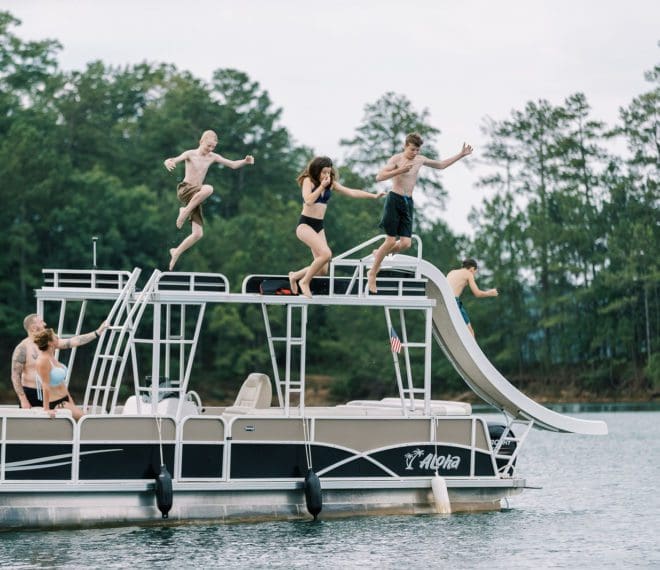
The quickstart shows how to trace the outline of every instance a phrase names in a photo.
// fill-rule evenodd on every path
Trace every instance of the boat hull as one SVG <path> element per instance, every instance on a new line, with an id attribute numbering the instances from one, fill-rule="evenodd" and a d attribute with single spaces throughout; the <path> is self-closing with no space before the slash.
<path id="1" fill-rule="evenodd" d="M 475 416 L 419 417 L 383 416 L 358 415 L 368 409 L 351 407 L 349 411 L 335 408 L 308 409 L 306 419 L 285 416 L 277 409 L 257 410 L 244 415 L 220 414 L 192 415 L 177 421 L 174 417 L 123 415 L 88 415 L 77 423 L 65 415 L 54 419 L 16 411 L 0 416 L 2 430 L 0 474 L 0 525 L 2 529 L 127 524 L 162 523 L 154 484 L 163 463 L 173 478 L 173 505 L 167 521 L 229 521 L 308 518 L 303 482 L 310 465 L 319 478 L 322 492 L 322 518 L 378 514 L 424 514 L 436 512 L 431 482 L 436 473 L 446 479 L 452 512 L 498 510 L 503 499 L 521 492 L 526 482 L 516 476 L 503 477 L 499 472 L 486 421 Z"/>
<path id="2" fill-rule="evenodd" d="M 4 530 L 16 529 L 109 526 L 135 524 L 164 524 L 212 521 L 217 523 L 251 521 L 312 519 L 306 508 L 302 482 L 275 485 L 255 482 L 252 486 L 229 484 L 204 485 L 175 483 L 173 506 L 165 522 L 157 507 L 153 482 L 128 484 L 58 484 L 37 488 L 33 485 L 18 484 L 4 487 L 0 494 L 0 520 Z M 436 513 L 429 479 L 394 483 L 390 481 L 351 481 L 331 482 L 321 480 L 323 505 L 321 519 L 373 515 L 427 515 Z M 525 484 L 523 479 L 508 479 L 492 485 L 484 482 L 475 487 L 474 481 L 448 480 L 448 490 L 453 512 L 499 511 L 503 499 L 520 494 Z"/>

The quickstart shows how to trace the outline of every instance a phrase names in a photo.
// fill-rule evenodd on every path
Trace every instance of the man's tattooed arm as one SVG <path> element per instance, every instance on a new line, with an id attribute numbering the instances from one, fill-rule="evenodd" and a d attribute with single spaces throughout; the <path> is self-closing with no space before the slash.
<path id="1" fill-rule="evenodd" d="M 11 378 L 14 389 L 20 401 L 22 409 L 31 407 L 25 395 L 22 384 L 22 376 L 25 366 L 27 354 L 25 345 L 19 344 L 13 352 L 11 364 Z"/>
<path id="2" fill-rule="evenodd" d="M 84 345 L 96 339 L 97 337 L 95 332 L 93 332 L 84 334 L 65 339 L 60 339 L 58 345 L 58 349 L 68 349 Z"/>

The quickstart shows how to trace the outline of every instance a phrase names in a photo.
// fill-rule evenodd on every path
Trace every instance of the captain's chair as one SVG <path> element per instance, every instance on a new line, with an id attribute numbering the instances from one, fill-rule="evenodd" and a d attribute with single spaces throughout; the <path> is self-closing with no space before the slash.
<path id="1" fill-rule="evenodd" d="M 239 391 L 234 404 L 226 409 L 225 412 L 234 413 L 240 413 L 252 409 L 263 409 L 271 407 L 272 395 L 272 388 L 270 380 L 267 375 L 260 373 L 251 373 L 243 383 Z"/>

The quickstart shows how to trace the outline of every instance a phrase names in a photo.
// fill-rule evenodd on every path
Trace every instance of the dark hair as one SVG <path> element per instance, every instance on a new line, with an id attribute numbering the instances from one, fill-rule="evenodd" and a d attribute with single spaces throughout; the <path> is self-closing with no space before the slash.
<path id="1" fill-rule="evenodd" d="M 417 147 L 421 147 L 423 144 L 423 140 L 419 133 L 415 132 L 407 135 L 405 140 L 405 144 L 406 146 L 410 144 L 411 144 Z"/>
<path id="2" fill-rule="evenodd" d="M 320 156 L 312 159 L 303 171 L 297 178 L 297 183 L 301 186 L 305 178 L 310 178 L 314 185 L 316 187 L 320 185 L 320 176 L 323 169 L 327 167 L 331 167 L 331 181 L 334 182 L 336 174 L 332 161 L 328 156 Z"/>
<path id="3" fill-rule="evenodd" d="M 50 342 L 52 342 L 55 338 L 55 333 L 52 328 L 48 328 L 44 330 L 37 333 L 33 336 L 33 339 L 38 348 L 42 351 L 46 351 Z"/>
<path id="4" fill-rule="evenodd" d="M 477 261 L 472 258 L 467 258 L 462 261 L 462 267 L 468 269 L 473 268 L 477 269 Z"/>

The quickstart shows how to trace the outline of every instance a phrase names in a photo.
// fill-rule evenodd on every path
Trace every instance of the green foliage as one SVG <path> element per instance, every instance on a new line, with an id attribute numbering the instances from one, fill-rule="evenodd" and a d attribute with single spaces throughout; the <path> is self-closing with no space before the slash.
<path id="1" fill-rule="evenodd" d="M 660 353 L 656 353 L 649 357 L 647 365 L 645 369 L 645 374 L 650 384 L 652 389 L 656 392 L 660 389 Z"/>

